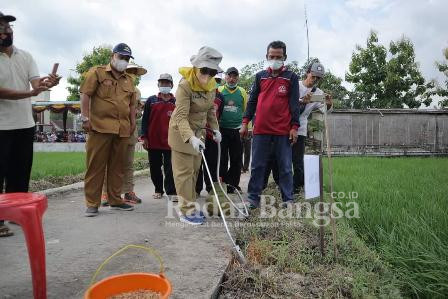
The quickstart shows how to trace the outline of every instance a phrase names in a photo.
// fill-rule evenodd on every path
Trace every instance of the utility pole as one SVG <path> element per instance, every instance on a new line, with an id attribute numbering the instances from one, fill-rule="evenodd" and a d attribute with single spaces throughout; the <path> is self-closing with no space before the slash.
<path id="1" fill-rule="evenodd" d="M 310 56 L 309 55 L 309 39 L 308 22 L 307 15 L 306 4 L 304 4 L 305 11 L 304 9 L 305 17 L 305 22 L 307 38 L 307 63 L 309 63 Z"/>

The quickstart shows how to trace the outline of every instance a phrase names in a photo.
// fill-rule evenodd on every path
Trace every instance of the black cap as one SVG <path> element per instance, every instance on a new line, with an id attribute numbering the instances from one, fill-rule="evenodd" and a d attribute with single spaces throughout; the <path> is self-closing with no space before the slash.
<path id="1" fill-rule="evenodd" d="M 130 48 L 127 44 L 123 43 L 118 43 L 113 49 L 113 53 L 117 53 L 126 56 L 128 56 L 134 59 L 133 55 L 132 57 L 132 52 Z"/>
<path id="2" fill-rule="evenodd" d="M 236 75 L 239 75 L 239 73 L 238 69 L 234 67 L 231 67 L 227 69 L 226 74 L 228 75 L 232 73 L 236 73 Z"/>
<path id="3" fill-rule="evenodd" d="M 16 20 L 17 19 L 13 16 L 9 15 L 4 15 L 1 11 L 0 14 L 0 20 L 3 20 L 7 22 L 12 22 Z"/>

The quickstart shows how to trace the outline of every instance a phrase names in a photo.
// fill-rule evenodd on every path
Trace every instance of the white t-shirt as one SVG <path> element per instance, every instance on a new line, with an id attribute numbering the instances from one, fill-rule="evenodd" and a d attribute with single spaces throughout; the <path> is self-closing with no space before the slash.
<path id="1" fill-rule="evenodd" d="M 13 47 L 13 52 L 10 58 L 6 53 L 0 52 L 0 87 L 21 91 L 30 91 L 30 81 L 40 77 L 35 61 L 28 52 Z M 31 100 L 29 97 L 21 100 L 12 100 L 0 99 L 0 130 L 8 130 L 21 129 L 33 127 L 35 123 L 33 118 Z"/>

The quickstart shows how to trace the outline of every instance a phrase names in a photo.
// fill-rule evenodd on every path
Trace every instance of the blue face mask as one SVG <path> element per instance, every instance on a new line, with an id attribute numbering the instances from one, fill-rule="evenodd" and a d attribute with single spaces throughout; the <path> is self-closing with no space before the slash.
<path id="1" fill-rule="evenodd" d="M 237 87 L 237 83 L 233 84 L 226 83 L 227 87 L 231 88 L 232 89 L 236 88 Z"/>
<path id="2" fill-rule="evenodd" d="M 159 87 L 159 91 L 163 94 L 169 94 L 172 88 L 170 87 L 161 87 L 163 86 Z"/>

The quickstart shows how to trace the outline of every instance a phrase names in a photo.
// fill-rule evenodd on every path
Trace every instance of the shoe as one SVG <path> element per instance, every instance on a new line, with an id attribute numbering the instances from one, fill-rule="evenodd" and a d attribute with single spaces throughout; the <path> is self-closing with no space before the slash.
<path id="1" fill-rule="evenodd" d="M 134 207 L 131 205 L 124 203 L 116 205 L 110 205 L 110 209 L 113 210 L 115 210 L 130 211 L 134 210 Z"/>
<path id="2" fill-rule="evenodd" d="M 3 224 L 1 224 L 0 227 L 0 237 L 8 237 L 14 235 L 14 234 L 9 228 L 9 227 Z"/>
<path id="3" fill-rule="evenodd" d="M 249 198 L 246 198 L 245 201 L 245 203 L 249 209 L 255 209 L 259 207 L 259 202 L 257 202 Z"/>
<path id="4" fill-rule="evenodd" d="M 200 225 L 202 225 L 204 222 L 205 221 L 201 218 L 195 216 L 197 215 L 188 216 L 184 215 L 180 215 L 179 218 L 181 222 L 195 226 Z"/>
<path id="5" fill-rule="evenodd" d="M 201 211 L 197 211 L 192 215 L 197 218 L 204 219 L 206 218 L 205 214 Z"/>
<path id="6" fill-rule="evenodd" d="M 134 192 L 129 192 L 124 194 L 124 201 L 133 204 L 138 204 L 142 203 L 142 199 L 138 198 Z"/>
<path id="7" fill-rule="evenodd" d="M 85 216 L 88 217 L 94 217 L 98 215 L 98 208 L 96 207 L 88 207 L 85 212 Z"/>

